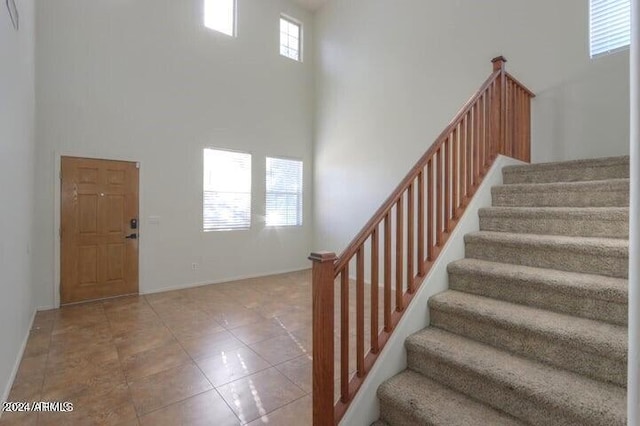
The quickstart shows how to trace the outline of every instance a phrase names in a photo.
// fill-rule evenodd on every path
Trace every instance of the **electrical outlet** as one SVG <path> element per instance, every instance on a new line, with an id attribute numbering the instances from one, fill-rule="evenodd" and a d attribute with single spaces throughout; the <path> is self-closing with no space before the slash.
<path id="1" fill-rule="evenodd" d="M 199 263 L 194 263 L 196 262 L 192 263 L 192 270 L 198 270 L 199 268 Z"/>

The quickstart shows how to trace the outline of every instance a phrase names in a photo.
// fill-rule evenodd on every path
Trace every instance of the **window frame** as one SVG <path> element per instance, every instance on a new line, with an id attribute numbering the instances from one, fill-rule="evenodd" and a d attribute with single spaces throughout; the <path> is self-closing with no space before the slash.
<path id="1" fill-rule="evenodd" d="M 231 0 L 233 5 L 232 22 L 232 33 L 230 34 L 226 32 L 207 25 L 207 2 L 217 0 L 203 0 L 203 24 L 206 29 L 210 30 L 215 32 L 229 37 L 236 38 L 238 34 L 238 27 L 237 23 L 238 19 L 238 0 Z"/>
<path id="2" fill-rule="evenodd" d="M 594 30 L 598 29 L 598 27 L 594 26 L 594 3 L 600 0 L 589 0 L 588 22 L 588 46 L 590 58 L 594 59 L 630 49 L 630 33 L 631 29 L 630 18 L 630 7 L 629 10 L 629 38 L 627 43 L 625 44 L 614 45 L 613 48 L 609 48 L 605 50 L 594 51 Z M 618 3 L 621 5 L 627 2 L 630 4 L 630 0 L 609 0 Z M 607 17 L 606 13 L 601 11 L 597 17 L 607 19 L 612 19 Z M 612 28 L 619 30 L 623 29 L 625 25 L 621 24 L 620 26 Z M 608 39 L 608 37 L 603 37 L 604 39 Z M 600 6 L 603 7 L 606 9 L 606 6 Z"/>
<path id="3" fill-rule="evenodd" d="M 304 42 L 303 24 L 301 21 L 290 16 L 285 14 L 280 14 L 278 30 L 279 35 L 280 33 L 278 48 L 280 56 L 289 59 L 293 61 L 303 63 L 303 40 Z M 282 21 L 286 21 L 289 25 L 290 24 L 294 25 L 298 27 L 298 50 L 297 48 L 298 55 L 297 59 L 282 53 L 282 48 L 285 47 L 288 49 L 291 49 L 287 46 L 283 46 L 282 39 L 282 30 L 281 32 Z"/>
<path id="4" fill-rule="evenodd" d="M 213 232 L 247 231 L 251 229 L 253 224 L 253 155 L 251 152 L 245 151 L 206 146 L 202 150 L 203 155 L 202 160 L 203 169 L 202 178 L 202 209 L 201 211 L 202 215 L 201 230 L 206 233 Z M 205 162 L 206 162 L 206 150 L 238 154 L 243 154 L 248 156 L 248 170 L 249 174 L 248 178 L 249 184 L 249 193 L 237 191 L 207 191 L 205 185 L 205 179 L 207 170 Z M 228 226 L 210 227 L 208 229 L 205 225 L 205 192 L 218 192 L 244 194 L 248 194 L 249 199 L 248 206 L 248 221 L 246 226 Z"/>
<path id="5" fill-rule="evenodd" d="M 265 227 L 270 228 L 300 228 L 304 226 L 304 162 L 302 158 L 289 157 L 285 156 L 267 156 L 265 158 L 265 178 L 264 182 L 265 186 L 264 211 L 265 223 Z M 277 191 L 269 191 L 267 182 L 268 178 L 268 168 L 267 164 L 270 159 L 275 160 L 281 160 L 294 162 L 298 162 L 300 165 L 300 179 L 299 183 L 300 191 L 295 193 L 291 192 Z M 294 194 L 299 197 L 297 218 L 297 222 L 294 224 L 269 224 L 268 219 L 268 198 L 270 193 L 287 194 Z"/>

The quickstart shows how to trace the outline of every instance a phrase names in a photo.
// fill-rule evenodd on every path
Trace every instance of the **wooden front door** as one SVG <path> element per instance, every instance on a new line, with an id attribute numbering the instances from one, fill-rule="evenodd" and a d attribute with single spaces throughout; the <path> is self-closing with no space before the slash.
<path id="1" fill-rule="evenodd" d="M 138 293 L 138 187 L 139 177 L 137 163 L 128 162 L 67 157 L 61 157 L 61 303 L 63 304 Z"/>

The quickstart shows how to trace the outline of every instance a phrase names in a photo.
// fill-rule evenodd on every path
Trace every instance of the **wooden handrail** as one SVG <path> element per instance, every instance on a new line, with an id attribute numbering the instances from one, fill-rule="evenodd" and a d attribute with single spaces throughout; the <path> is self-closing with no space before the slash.
<path id="1" fill-rule="evenodd" d="M 531 130 L 530 103 L 534 94 L 506 71 L 504 56 L 492 59 L 493 72 L 480 88 L 459 111 L 455 117 L 389 196 L 338 258 L 332 253 L 315 253 L 310 256 L 313 266 L 313 425 L 334 425 L 339 422 L 391 334 L 431 268 L 497 155 L 502 154 L 526 161 L 530 161 L 530 134 Z M 339 369 L 335 368 L 334 340 L 335 289 L 339 285 L 340 312 Z M 351 286 L 355 286 L 355 365 L 350 365 L 350 316 L 352 312 L 349 302 Z M 370 271 L 369 284 L 371 296 L 370 322 L 371 332 L 369 345 L 365 344 L 365 271 Z M 381 330 L 378 312 L 380 294 L 383 299 L 383 317 Z M 334 374 L 339 371 L 339 397 L 336 402 Z M 378 291 L 380 274 L 383 278 L 383 292 Z M 370 269 L 366 268 L 368 250 Z M 350 264 L 355 258 L 355 268 L 351 269 Z M 350 271 L 355 271 L 355 279 L 351 278 Z"/>

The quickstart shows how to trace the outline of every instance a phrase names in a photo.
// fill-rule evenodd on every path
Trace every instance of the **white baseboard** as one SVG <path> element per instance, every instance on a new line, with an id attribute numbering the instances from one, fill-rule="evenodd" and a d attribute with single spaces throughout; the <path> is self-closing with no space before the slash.
<path id="1" fill-rule="evenodd" d="M 41 311 L 45 311 L 49 310 L 56 309 L 56 307 L 52 305 L 46 305 L 44 306 L 40 306 L 35 308 L 36 313 L 37 312 Z"/>
<path id="2" fill-rule="evenodd" d="M 264 274 L 258 274 L 244 275 L 209 281 L 201 282 L 188 283 L 156 289 L 149 291 L 140 291 L 140 294 L 152 294 L 170 291 L 180 290 L 202 286 L 219 284 L 243 280 L 255 278 L 260 278 L 289 273 L 298 272 L 311 269 L 311 265 L 307 265 L 307 266 L 284 270 L 275 271 Z"/>
<path id="3" fill-rule="evenodd" d="M 24 338 L 15 361 L 9 380 L 3 392 L 1 402 L 6 402 L 9 396 L 10 391 L 12 387 L 25 351 L 25 350 L 35 318 L 38 309 L 35 309 L 32 315 L 27 332 Z M 0 419 L 2 416 L 3 412 L 4 411 L 0 410 Z"/>

